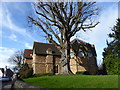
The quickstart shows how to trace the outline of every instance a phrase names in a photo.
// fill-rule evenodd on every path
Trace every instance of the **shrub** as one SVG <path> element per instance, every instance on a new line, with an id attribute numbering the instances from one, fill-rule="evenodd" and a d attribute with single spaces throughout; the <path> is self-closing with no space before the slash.
<path id="1" fill-rule="evenodd" d="M 50 76 L 54 74 L 51 73 L 37 73 L 39 74 L 34 74 L 34 77 L 38 77 L 45 76 Z"/>
<path id="2" fill-rule="evenodd" d="M 24 78 L 28 78 L 33 76 L 33 69 L 29 68 L 27 64 L 24 64 L 20 70 L 19 74 L 21 79 Z"/>
<path id="3" fill-rule="evenodd" d="M 76 72 L 77 75 L 90 75 L 88 71 L 83 71 L 81 72 Z"/>
<path id="4" fill-rule="evenodd" d="M 87 70 L 86 72 L 85 70 L 84 75 L 90 75 L 90 74 Z"/>
<path id="5" fill-rule="evenodd" d="M 28 78 L 33 76 L 33 70 L 32 69 L 28 69 L 24 71 L 20 74 L 20 78 Z"/>
<path id="6" fill-rule="evenodd" d="M 112 55 L 109 55 L 104 58 L 104 62 L 106 67 L 107 74 L 110 75 L 120 75 L 120 69 L 119 71 L 120 61 L 120 57 L 114 54 L 110 54 Z"/>
<path id="7" fill-rule="evenodd" d="M 84 72 L 76 72 L 76 74 L 83 75 L 84 75 Z"/>

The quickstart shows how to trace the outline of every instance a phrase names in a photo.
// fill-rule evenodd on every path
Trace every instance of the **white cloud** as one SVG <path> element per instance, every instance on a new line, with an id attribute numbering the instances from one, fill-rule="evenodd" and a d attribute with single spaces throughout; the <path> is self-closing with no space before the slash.
<path id="1" fill-rule="evenodd" d="M 11 14 L 7 8 L 6 5 L 8 5 L 4 3 L 2 6 L 2 10 L 0 10 L 0 13 L 3 15 L 0 15 L 1 16 L 3 17 L 1 18 L 0 19 L 0 24 L 2 24 L 2 27 L 5 27 L 9 29 L 10 30 L 12 31 L 10 32 L 14 32 L 18 33 L 22 36 L 30 40 L 36 40 L 26 31 L 27 30 L 16 25 L 15 24 L 12 20 L 12 18 Z M 4 21 L 3 22 L 3 20 L 4 20 Z"/>
<path id="2" fill-rule="evenodd" d="M 100 23 L 99 25 L 92 29 L 92 31 L 88 31 L 86 32 L 80 31 L 79 35 L 77 33 L 78 37 L 80 35 L 80 39 L 81 38 L 86 41 L 90 43 L 95 45 L 97 54 L 98 56 L 97 55 L 98 61 L 98 65 L 102 60 L 102 54 L 103 50 L 106 46 L 106 40 L 108 39 L 108 35 L 111 31 L 111 28 L 114 27 L 112 26 L 116 24 L 116 20 L 118 17 L 118 9 L 117 5 L 118 5 L 117 3 L 112 6 L 108 8 L 103 11 L 101 11 L 101 16 L 99 17 Z"/>
<path id="3" fill-rule="evenodd" d="M 0 47 L 2 43 L 2 12 L 1 14 L 2 10 L 2 7 L 1 9 L 2 5 L 0 2 L 0 44 L 1 42 Z"/>
<path id="4" fill-rule="evenodd" d="M 2 46 L 2 30 L 0 30 L 0 46 Z"/>
<path id="5" fill-rule="evenodd" d="M 28 44 L 30 43 L 26 43 L 24 44 L 27 49 L 32 49 L 32 45 Z"/>
<path id="6" fill-rule="evenodd" d="M 17 36 L 15 34 L 11 34 L 9 37 L 9 39 L 14 40 L 12 41 L 17 41 Z"/>
<path id="7" fill-rule="evenodd" d="M 12 54 L 16 51 L 13 47 L 12 49 L 4 47 L 0 47 L 0 68 L 4 68 L 5 66 L 9 66 L 10 67 L 11 66 L 9 62 L 8 63 L 8 59 L 9 59 L 11 55 L 14 55 Z"/>
<path id="8" fill-rule="evenodd" d="M 109 9 L 105 9 L 107 10 L 103 12 L 102 13 L 100 17 L 100 21 L 101 23 L 95 28 L 91 30 L 93 31 L 89 31 L 85 33 L 82 31 L 81 30 L 82 34 L 80 34 L 80 37 L 81 39 L 86 41 L 92 44 L 95 44 L 97 53 L 98 55 L 98 59 L 102 59 L 102 53 L 103 49 L 106 45 L 106 40 L 108 37 L 107 35 L 110 31 L 111 33 L 111 28 L 109 27 L 113 27 L 113 26 L 115 23 L 116 19 L 118 16 L 118 9 L 115 5 L 114 8 L 112 5 Z M 30 40 L 36 40 L 32 37 L 31 36 L 31 35 L 26 32 L 26 29 L 16 26 L 15 23 L 13 23 L 10 12 L 9 11 L 5 5 L 4 3 L 2 6 L 2 8 L 0 8 L 0 25 L 1 25 L 10 29 L 12 33 L 13 32 L 14 33 L 15 32 L 20 34 L 21 36 L 26 37 Z M 29 43 L 28 43 L 23 44 L 27 47 L 25 48 L 32 48 Z M 11 35 L 11 39 L 12 39 L 17 37 L 15 35 Z M 7 56 L 6 54 L 6 57 L 2 57 L 2 58 L 6 58 Z M 108 8 L 107 6 L 106 8 Z"/>

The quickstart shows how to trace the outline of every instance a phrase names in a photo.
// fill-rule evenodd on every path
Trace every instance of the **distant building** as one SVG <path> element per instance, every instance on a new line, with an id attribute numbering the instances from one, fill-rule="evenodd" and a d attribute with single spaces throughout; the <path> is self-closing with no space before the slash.
<path id="1" fill-rule="evenodd" d="M 61 54 L 55 45 L 48 43 L 46 43 L 34 42 L 33 49 L 25 49 L 24 52 L 24 63 L 27 63 L 31 69 L 32 68 L 33 68 L 34 74 L 39 73 L 46 73 L 61 74 L 61 66 L 62 68 L 60 60 Z M 75 74 L 77 73 L 75 72 L 80 72 L 87 71 L 91 73 L 89 74 L 97 74 L 98 67 L 97 66 L 96 58 L 97 54 L 96 56 L 95 46 L 78 39 L 74 39 L 76 40 L 71 41 L 72 49 L 71 47 L 70 54 L 71 58 L 70 61 L 70 65 L 71 71 Z M 75 53 L 77 53 L 77 57 L 76 57 Z M 76 51 L 77 49 L 77 52 Z"/>

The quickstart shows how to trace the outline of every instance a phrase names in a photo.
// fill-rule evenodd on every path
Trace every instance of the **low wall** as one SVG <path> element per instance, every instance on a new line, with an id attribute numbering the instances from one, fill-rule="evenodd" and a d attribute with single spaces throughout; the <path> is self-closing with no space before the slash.
<path id="1" fill-rule="evenodd" d="M 29 84 L 22 81 L 17 80 L 17 82 L 16 80 L 12 87 L 13 88 L 15 89 L 13 90 L 22 89 L 26 89 L 24 90 L 29 89 L 33 89 L 37 90 L 35 89 L 42 90 L 51 90 L 49 89 L 37 86 L 34 86 Z"/>

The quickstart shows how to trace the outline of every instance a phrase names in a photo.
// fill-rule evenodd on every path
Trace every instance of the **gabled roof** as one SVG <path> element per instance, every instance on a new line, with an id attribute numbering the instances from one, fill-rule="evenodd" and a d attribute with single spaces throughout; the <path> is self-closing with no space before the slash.
<path id="1" fill-rule="evenodd" d="M 79 44 L 86 45 L 87 43 L 79 39 L 75 39 L 71 41 L 71 45 L 72 44 L 76 42 Z"/>
<path id="2" fill-rule="evenodd" d="M 32 49 L 25 49 L 24 54 L 24 58 L 27 58 L 32 59 L 32 57 L 33 51 L 34 49 L 35 50 L 35 54 L 42 55 L 48 55 L 48 52 L 47 51 L 51 50 L 52 51 L 52 55 L 59 55 L 60 57 L 61 53 L 60 52 L 54 44 L 47 43 L 35 42 L 34 41 L 33 49 L 32 51 Z M 81 45 L 85 48 L 90 48 L 94 55 L 95 57 L 96 55 L 95 46 L 90 44 L 78 39 L 73 39 L 75 40 L 71 41 L 71 44 L 75 45 L 73 44 L 76 43 L 76 42 Z"/>
<path id="3" fill-rule="evenodd" d="M 61 54 L 57 48 L 54 44 L 47 43 L 35 42 L 34 43 L 33 49 L 35 49 L 35 54 L 43 55 L 47 55 L 47 50 L 50 49 L 52 50 L 52 55 L 59 55 L 60 57 Z"/>
<path id="4" fill-rule="evenodd" d="M 32 59 L 33 50 L 31 49 L 25 49 L 24 52 L 24 58 L 31 59 Z"/>
<path id="5" fill-rule="evenodd" d="M 88 46 L 86 45 L 88 44 L 92 47 L 95 48 L 93 47 L 95 46 L 90 44 L 79 39 L 75 39 L 71 41 L 71 44 L 74 44 L 76 41 L 79 45 L 80 44 L 84 46 Z"/>
<path id="6" fill-rule="evenodd" d="M 83 46 L 83 47 L 91 50 L 94 56 L 97 56 L 95 48 L 95 46 L 83 41 L 78 39 L 75 39 L 71 41 L 71 44 L 74 45 L 76 43 Z"/>

